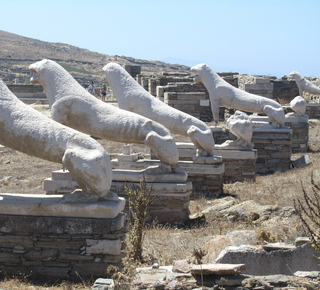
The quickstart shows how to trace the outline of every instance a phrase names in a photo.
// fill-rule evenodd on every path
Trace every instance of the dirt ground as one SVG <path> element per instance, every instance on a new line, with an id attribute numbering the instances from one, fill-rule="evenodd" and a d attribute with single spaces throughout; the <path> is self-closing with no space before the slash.
<path id="1" fill-rule="evenodd" d="M 284 223 L 282 222 L 269 224 L 263 223 L 251 223 L 240 221 L 232 223 L 221 220 L 217 220 L 208 225 L 189 228 L 177 228 L 165 226 L 155 225 L 146 231 L 144 246 L 145 267 L 155 262 L 165 266 L 171 264 L 174 260 L 187 258 L 194 250 L 198 249 L 215 235 L 238 229 L 252 229 L 258 231 L 263 229 L 278 237 L 285 242 L 292 242 L 297 236 L 306 235 L 297 217 Z M 264 205 L 293 206 L 294 199 L 302 198 L 302 183 L 306 188 L 310 188 L 310 178 L 312 171 L 319 169 L 320 131 L 320 122 L 316 120 L 310 120 L 309 145 L 309 152 L 302 154 L 292 154 L 292 161 L 303 155 L 308 154 L 313 164 L 299 169 L 292 169 L 286 172 L 263 176 L 258 176 L 255 182 L 248 182 L 229 184 L 224 184 L 224 194 L 236 197 L 239 201 L 252 200 Z M 7 193 L 44 194 L 43 185 L 44 179 L 50 177 L 52 171 L 62 168 L 61 164 L 57 164 L 24 154 L 2 146 L 0 150 L 0 193 Z M 122 151 L 122 143 L 103 140 L 98 140 L 112 157 Z M 207 198 L 200 198 L 190 202 L 190 213 L 199 212 L 208 205 Z M 143 145 L 133 144 L 133 152 L 140 152 L 143 156 L 148 157 L 150 149 Z M 13 284 L 8 287 L 0 281 L 0 286 L 4 289 L 46 289 L 33 286 L 22 288 Z M 91 289 L 82 284 L 77 288 L 71 288 L 67 285 L 61 285 L 54 289 Z M 187 137 L 175 136 L 177 141 L 189 142 Z M 48 113 L 46 108 L 42 108 L 41 112 Z"/>

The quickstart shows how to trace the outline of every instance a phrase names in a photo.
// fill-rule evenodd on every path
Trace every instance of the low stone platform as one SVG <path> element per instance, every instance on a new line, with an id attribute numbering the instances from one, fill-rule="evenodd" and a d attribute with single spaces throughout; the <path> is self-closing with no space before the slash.
<path id="1" fill-rule="evenodd" d="M 279 171 L 284 172 L 290 169 L 291 165 L 291 151 L 292 133 L 292 129 L 287 127 L 279 128 L 272 128 L 270 125 L 265 128 L 262 127 L 258 128 L 254 128 L 253 131 L 252 141 L 254 144 L 254 149 L 257 149 L 258 154 L 257 163 L 257 174 L 268 174 L 273 173 Z"/>
<path id="2" fill-rule="evenodd" d="M 222 160 L 225 165 L 225 172 L 223 178 L 223 183 L 241 182 L 245 180 L 250 180 L 254 181 L 256 176 L 256 169 L 257 149 L 226 149 L 215 146 L 215 155 L 222 157 Z M 179 151 L 179 155 L 185 160 L 192 160 L 196 154 L 196 149 L 193 143 L 177 143 Z"/>
<path id="3" fill-rule="evenodd" d="M 289 127 L 292 131 L 292 135 L 291 150 L 292 153 L 307 152 L 308 148 L 309 123 L 308 122 L 309 118 L 307 114 L 300 116 L 293 113 L 287 113 L 285 120 L 285 126 Z M 266 116 L 258 116 L 250 115 L 250 118 L 256 126 L 261 126 L 269 122 L 269 118 Z"/>
<path id="4" fill-rule="evenodd" d="M 151 222 L 156 220 L 160 223 L 165 223 L 186 222 L 189 218 L 189 208 L 190 198 L 192 191 L 192 182 L 178 183 L 162 183 L 147 183 L 147 194 L 151 190 L 150 197 L 154 199 L 148 209 L 146 221 Z M 120 196 L 125 198 L 127 202 L 126 207 L 127 212 L 129 207 L 128 202 L 128 194 L 124 187 L 129 187 L 133 185 L 136 189 L 140 187 L 140 182 L 135 182 L 113 181 L 112 183 L 111 190 Z"/>
<path id="5" fill-rule="evenodd" d="M 166 223 L 183 222 L 188 220 L 189 214 L 188 210 L 190 198 L 192 191 L 192 186 L 191 182 L 187 182 L 187 173 L 164 174 L 157 173 L 153 174 L 146 174 L 145 179 L 147 183 L 147 191 L 152 187 L 151 197 L 156 196 L 152 204 L 149 208 L 147 220 L 149 221 L 156 219 L 161 223 Z M 139 162 L 142 166 L 135 166 L 137 162 L 120 162 L 128 165 L 113 170 L 113 180 L 111 190 L 113 191 L 123 198 L 126 198 L 125 212 L 128 212 L 128 194 L 125 188 L 133 185 L 138 188 L 143 177 L 144 168 L 152 166 L 149 164 Z M 47 178 L 44 182 L 44 190 L 49 194 L 55 194 L 63 192 L 72 192 L 78 185 L 69 172 L 61 170 L 52 172 L 51 178 Z M 151 164 L 155 166 L 160 164 Z"/>
<path id="6" fill-rule="evenodd" d="M 75 280 L 94 277 L 106 277 L 106 270 L 109 265 L 121 266 L 121 260 L 124 255 L 122 251 L 125 237 L 125 229 L 126 215 L 122 211 L 125 205 L 125 200 L 121 197 L 118 202 L 106 201 L 65 203 L 62 196 L 7 194 L 0 194 L 0 262 L 3 271 L 8 274 L 20 274 L 34 276 L 38 278 L 52 279 L 56 280 L 57 278 Z"/>
<path id="7" fill-rule="evenodd" d="M 207 158 L 209 163 L 203 163 L 206 162 L 203 158 L 197 158 L 193 161 L 179 161 L 179 167 L 186 171 L 188 178 L 187 180 L 192 183 L 192 195 L 202 194 L 206 195 L 210 197 L 222 195 L 223 191 L 223 178 L 225 171 L 225 166 L 220 156 L 217 157 Z M 138 160 L 135 162 L 119 162 L 117 159 L 111 160 L 113 168 L 118 169 L 118 168 L 136 170 L 153 166 L 161 164 L 159 160 Z"/>
<path id="8" fill-rule="evenodd" d="M 260 127 L 253 129 L 252 142 L 254 145 L 254 149 L 256 149 L 258 154 L 256 162 L 256 174 L 268 174 L 273 173 L 277 171 L 286 171 L 290 169 L 291 163 L 291 151 L 292 135 L 292 131 L 289 127 L 277 128 L 272 128 L 269 124 L 263 123 L 264 125 Z M 230 137 L 234 136 L 229 130 L 218 127 L 210 127 L 212 131 L 214 136 L 219 136 L 217 144 L 221 144 L 228 140 L 236 139 L 235 137 L 231 138 Z M 258 126 L 262 125 L 261 122 Z"/>

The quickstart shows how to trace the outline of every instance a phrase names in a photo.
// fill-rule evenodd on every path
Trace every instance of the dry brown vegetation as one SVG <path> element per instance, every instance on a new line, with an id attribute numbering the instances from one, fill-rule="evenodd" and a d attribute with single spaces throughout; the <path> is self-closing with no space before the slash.
<path id="1" fill-rule="evenodd" d="M 263 229 L 276 237 L 276 241 L 293 241 L 296 237 L 304 234 L 299 218 L 284 221 L 274 219 L 272 223 L 262 222 L 239 221 L 234 222 L 218 219 L 209 224 L 190 227 L 181 227 L 153 225 L 147 228 L 143 246 L 144 266 L 149 266 L 155 262 L 164 265 L 172 264 L 174 260 L 190 257 L 194 250 L 198 249 L 215 235 L 224 234 L 235 229 L 252 229 L 258 231 Z M 293 206 L 293 200 L 302 198 L 302 183 L 307 190 L 311 186 L 310 181 L 311 171 L 319 169 L 320 125 L 319 120 L 310 120 L 309 148 L 310 152 L 306 153 L 311 157 L 312 165 L 297 169 L 292 169 L 283 173 L 277 173 L 266 176 L 258 176 L 255 182 L 248 182 L 229 184 L 224 184 L 224 194 L 234 196 L 240 201 L 253 200 L 263 205 L 286 206 Z M 0 193 L 43 193 L 43 180 L 51 175 L 52 171 L 61 168 L 61 164 L 56 164 L 6 148 L 0 152 Z M 50 286 L 38 286 L 29 282 L 23 282 L 19 279 L 13 279 L 0 282 L 0 289 L 46 289 Z M 199 212 L 211 202 L 205 198 L 201 198 L 191 201 L 190 208 L 191 213 Z M 98 140 L 109 153 L 119 153 L 122 149 L 122 144 L 103 140 Z M 51 286 L 50 289 L 90 289 L 92 285 L 63 283 L 59 285 Z M 139 152 L 143 155 L 147 155 L 150 151 L 142 145 L 133 145 L 134 152 Z M 291 156 L 294 161 L 304 154 L 295 154 Z M 186 139 L 177 137 L 178 141 L 187 141 Z"/>

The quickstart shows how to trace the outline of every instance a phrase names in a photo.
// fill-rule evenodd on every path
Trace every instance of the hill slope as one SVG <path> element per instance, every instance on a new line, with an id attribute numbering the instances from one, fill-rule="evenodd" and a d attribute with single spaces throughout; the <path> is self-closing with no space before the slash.
<path id="1" fill-rule="evenodd" d="M 189 72 L 190 68 L 186 66 L 166 63 L 158 61 L 151 61 L 136 59 L 124 56 L 111 56 L 91 51 L 66 44 L 60 43 L 51 43 L 21 36 L 0 30 L 0 77 L 6 82 L 12 82 L 15 78 L 19 78 L 21 83 L 29 84 L 30 74 L 27 66 L 34 62 L 46 58 L 54 60 L 64 67 L 82 84 L 87 83 L 93 80 L 98 83 L 104 82 L 105 78 L 101 68 L 109 62 L 116 62 L 122 65 L 126 64 L 133 65 L 137 65 L 141 66 L 141 73 L 146 74 L 165 72 Z"/>

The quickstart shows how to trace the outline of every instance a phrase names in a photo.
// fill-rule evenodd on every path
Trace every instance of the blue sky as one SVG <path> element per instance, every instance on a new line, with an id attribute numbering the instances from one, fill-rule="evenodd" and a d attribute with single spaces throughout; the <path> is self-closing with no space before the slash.
<path id="1" fill-rule="evenodd" d="M 122 55 L 139 59 L 156 60 L 183 64 L 191 66 L 201 63 L 206 63 L 217 72 L 233 72 L 281 76 L 286 75 L 295 70 L 306 76 L 320 76 L 320 0 L 299 0 L 268 0 L 220 0 L 164 0 L 160 1 L 128 0 L 93 0 L 89 1 L 61 0 L 49 1 L 41 0 L 0 0 L 1 13 L 0 22 L 0 29 L 12 33 L 45 41 L 65 43 L 110 55 Z"/>

